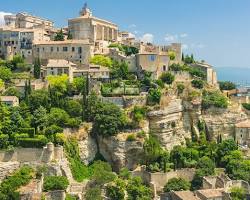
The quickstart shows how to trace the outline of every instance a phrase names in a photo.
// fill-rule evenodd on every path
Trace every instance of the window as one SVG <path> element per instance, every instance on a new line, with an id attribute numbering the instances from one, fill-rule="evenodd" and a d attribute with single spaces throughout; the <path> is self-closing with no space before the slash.
<path id="1" fill-rule="evenodd" d="M 78 53 L 81 54 L 82 52 L 82 47 L 78 47 Z"/>
<path id="2" fill-rule="evenodd" d="M 53 47 L 51 47 L 51 52 L 53 52 Z"/>
<path id="3" fill-rule="evenodd" d="M 43 52 L 44 52 L 44 50 L 46 49 L 42 48 Z"/>
<path id="4" fill-rule="evenodd" d="M 39 48 L 37 48 L 37 52 L 39 52 Z"/>
<path id="5" fill-rule="evenodd" d="M 57 47 L 57 52 L 59 52 L 59 47 Z"/>
<path id="6" fill-rule="evenodd" d="M 75 50 L 75 47 L 72 47 L 72 52 L 76 51 Z"/>
<path id="7" fill-rule="evenodd" d="M 166 65 L 163 66 L 163 71 L 166 71 Z"/>
<path id="8" fill-rule="evenodd" d="M 68 51 L 68 47 L 63 47 L 63 51 L 66 52 Z"/>
<path id="9" fill-rule="evenodd" d="M 156 60 L 156 55 L 149 55 L 149 58 L 148 56 L 149 61 L 151 61 L 152 62 Z"/>

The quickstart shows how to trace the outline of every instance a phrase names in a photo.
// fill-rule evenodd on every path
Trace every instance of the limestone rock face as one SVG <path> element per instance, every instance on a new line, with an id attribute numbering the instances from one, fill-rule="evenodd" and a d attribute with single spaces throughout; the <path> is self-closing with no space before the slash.
<path id="1" fill-rule="evenodd" d="M 220 135 L 221 133 L 222 138 L 234 138 L 235 130 L 235 124 L 236 124 L 247 119 L 247 115 L 244 112 L 237 110 L 226 109 L 226 110 L 217 109 L 216 112 L 213 110 L 209 110 L 202 114 L 202 118 L 204 119 L 210 139 L 216 139 L 218 135 Z"/>
<path id="2" fill-rule="evenodd" d="M 121 168 L 125 167 L 131 170 L 135 169 L 140 161 L 140 158 L 143 151 L 143 142 L 139 141 L 126 141 L 122 140 L 117 137 L 112 137 L 106 138 L 100 137 L 98 138 L 99 148 L 100 152 L 103 156 L 112 166 L 115 171 L 119 171 Z"/>
<path id="3" fill-rule="evenodd" d="M 87 165 L 92 161 L 93 161 L 97 152 L 97 146 L 95 141 L 90 135 L 85 138 L 85 139 L 78 142 L 80 156 L 83 162 Z"/>
<path id="4" fill-rule="evenodd" d="M 171 150 L 174 146 L 178 145 L 182 145 L 185 144 L 185 138 L 190 138 L 191 136 L 190 131 L 188 130 L 190 126 L 188 125 L 190 122 L 189 117 L 187 114 L 185 117 L 185 121 L 186 125 L 184 127 L 184 118 L 183 111 L 182 100 L 178 99 L 172 99 L 167 106 L 165 106 L 164 110 L 152 111 L 148 114 L 149 120 L 149 126 L 150 132 L 156 136 L 160 142 L 163 147 L 168 150 Z"/>
<path id="5" fill-rule="evenodd" d="M 16 162 L 0 162 L 0 182 L 7 176 L 9 175 L 20 167 L 20 163 L 15 161 Z"/>

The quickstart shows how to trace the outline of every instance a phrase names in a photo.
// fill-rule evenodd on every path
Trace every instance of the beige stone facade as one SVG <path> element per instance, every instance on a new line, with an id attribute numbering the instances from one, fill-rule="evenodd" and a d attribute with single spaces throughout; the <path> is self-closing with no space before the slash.
<path id="1" fill-rule="evenodd" d="M 96 53 L 99 54 L 105 53 L 110 42 L 116 42 L 118 38 L 118 26 L 115 24 L 111 22 L 101 19 L 94 17 L 89 9 L 85 6 L 80 13 L 80 16 L 76 18 L 72 19 L 71 18 L 68 22 L 69 33 L 70 32 L 75 40 L 88 40 L 94 44 Z"/>
<path id="2" fill-rule="evenodd" d="M 29 28 L 42 27 L 48 29 L 46 28 L 51 28 L 55 25 L 54 24 L 52 21 L 28 14 L 29 13 L 19 13 L 15 15 L 9 15 L 5 16 L 5 23 L 7 26 L 11 26 L 17 28 Z"/>
<path id="3" fill-rule="evenodd" d="M 41 77 L 45 78 L 46 77 L 50 75 L 56 75 L 54 76 L 65 74 L 69 77 L 69 81 L 72 82 L 73 80 L 73 72 L 76 67 L 76 64 L 73 63 L 66 60 L 60 59 L 49 59 L 47 64 L 43 66 L 42 65 L 41 72 Z"/>
<path id="4" fill-rule="evenodd" d="M 250 119 L 247 120 L 236 124 L 235 129 L 235 134 L 236 140 L 239 144 L 243 146 L 246 145 L 249 147 L 250 147 Z"/>
<path id="5" fill-rule="evenodd" d="M 33 59 L 39 58 L 40 59 L 42 63 L 46 63 L 48 59 L 64 59 L 79 65 L 88 65 L 90 59 L 92 55 L 93 57 L 93 45 L 86 40 L 67 40 L 65 41 L 56 41 L 42 42 L 38 42 L 33 45 Z"/>
<path id="6" fill-rule="evenodd" d="M 101 66 L 97 65 L 93 65 L 91 64 L 87 67 L 83 68 L 79 68 L 75 69 L 73 73 L 73 77 L 76 77 L 85 76 L 89 75 L 91 79 L 109 79 L 110 77 L 110 70 L 106 67 Z"/>
<path id="7" fill-rule="evenodd" d="M 19 99 L 15 96 L 0 96 L 0 100 L 2 104 L 3 103 L 9 106 L 14 106 L 12 107 L 19 106 Z"/>
<path id="8" fill-rule="evenodd" d="M 137 67 L 139 72 L 141 71 L 145 71 L 152 72 L 152 73 L 153 78 L 158 78 L 163 72 L 168 71 L 169 64 L 172 62 L 176 62 L 177 63 L 181 62 L 181 45 L 179 44 L 174 44 L 167 46 L 159 46 L 147 45 L 141 44 L 139 54 L 137 54 Z M 171 62 L 169 55 L 169 51 L 171 51 L 175 52 L 175 59 Z"/>
<path id="9" fill-rule="evenodd" d="M 6 59 L 12 59 L 13 56 L 18 54 L 22 55 L 30 64 L 32 61 L 32 47 L 33 43 L 37 42 L 46 41 L 50 40 L 50 38 L 45 30 L 40 28 L 32 29 L 18 28 L 2 27 L 4 28 L 0 28 L 0 56 Z"/>

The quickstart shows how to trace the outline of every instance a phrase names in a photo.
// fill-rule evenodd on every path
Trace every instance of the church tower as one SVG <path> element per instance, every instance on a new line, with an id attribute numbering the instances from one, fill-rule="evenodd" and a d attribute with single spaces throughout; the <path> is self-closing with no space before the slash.
<path id="1" fill-rule="evenodd" d="M 84 5 L 84 6 L 80 12 L 80 16 L 82 16 L 91 17 L 92 15 L 92 13 L 90 9 L 88 7 L 86 2 Z"/>

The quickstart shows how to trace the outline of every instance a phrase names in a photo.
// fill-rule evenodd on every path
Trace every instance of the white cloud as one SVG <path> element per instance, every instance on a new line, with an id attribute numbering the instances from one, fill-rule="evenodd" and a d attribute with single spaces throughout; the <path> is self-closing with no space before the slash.
<path id="1" fill-rule="evenodd" d="M 188 45 L 186 44 L 182 44 L 182 50 L 184 50 L 188 49 Z"/>
<path id="2" fill-rule="evenodd" d="M 136 24 L 131 24 L 130 23 L 129 28 L 136 28 L 137 27 Z"/>
<path id="3" fill-rule="evenodd" d="M 183 33 L 181 34 L 166 34 L 164 38 L 164 40 L 168 42 L 172 42 L 180 40 L 180 39 L 188 37 L 188 34 L 187 33 Z"/>
<path id="4" fill-rule="evenodd" d="M 143 35 L 140 39 L 142 41 L 146 43 L 153 43 L 154 37 L 154 35 L 149 33 L 147 33 Z"/>
<path id="5" fill-rule="evenodd" d="M 181 36 L 179 37 L 183 38 L 188 37 L 188 34 L 187 33 L 183 33 L 179 35 Z"/>
<path id="6" fill-rule="evenodd" d="M 6 12 L 0 11 L 0 27 L 2 24 L 3 26 L 5 22 L 4 21 L 4 17 L 5 15 L 9 15 L 12 13 L 8 13 Z"/>
<path id="7" fill-rule="evenodd" d="M 172 42 L 178 40 L 178 35 L 176 35 L 166 34 L 164 38 L 164 40 L 168 42 Z"/>

